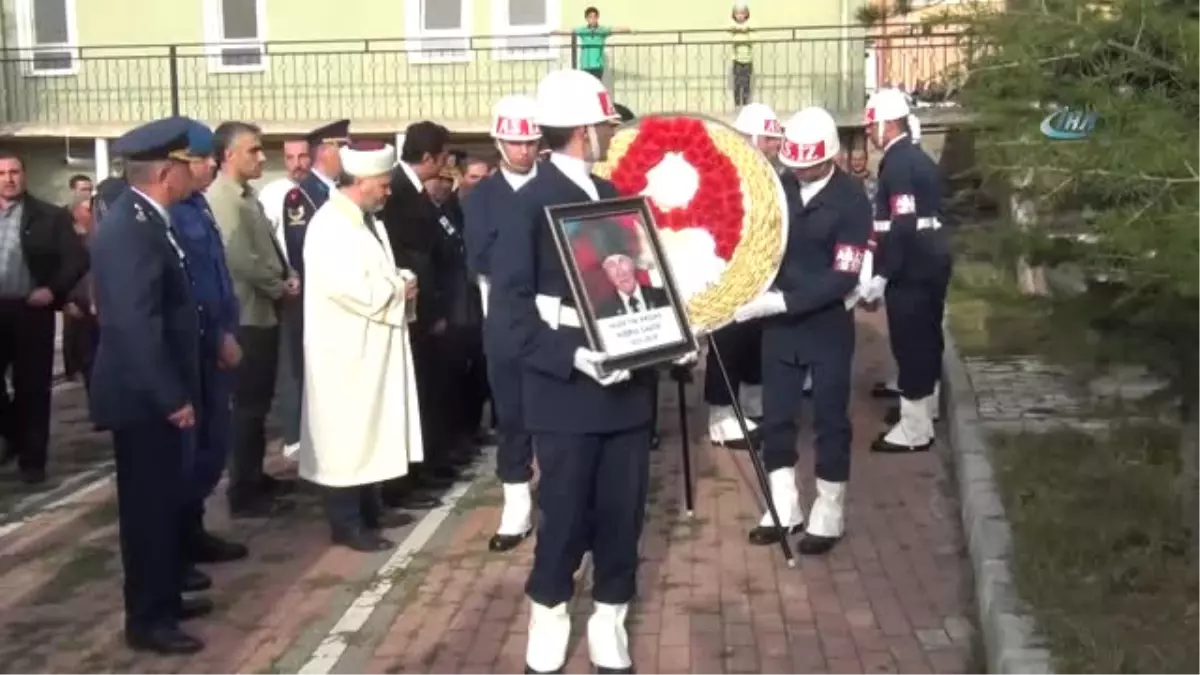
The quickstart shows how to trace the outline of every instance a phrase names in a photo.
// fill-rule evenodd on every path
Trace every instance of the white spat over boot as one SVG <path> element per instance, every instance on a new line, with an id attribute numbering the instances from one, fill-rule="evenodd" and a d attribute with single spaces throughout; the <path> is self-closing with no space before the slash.
<path id="1" fill-rule="evenodd" d="M 529 482 L 511 484 L 507 483 L 503 484 L 504 505 L 502 510 L 499 528 L 489 541 L 489 551 L 500 552 L 511 550 L 521 543 L 532 531 L 532 512 L 533 508 L 531 491 Z"/>
<path id="2" fill-rule="evenodd" d="M 900 398 L 900 419 L 895 425 L 872 444 L 872 450 L 876 452 L 895 453 L 902 453 L 928 450 L 934 442 L 934 427 L 929 413 L 931 396 L 920 399 Z"/>
<path id="3" fill-rule="evenodd" d="M 754 385 L 742 384 L 740 386 L 739 401 L 744 415 L 749 419 L 761 419 L 763 415 L 763 405 L 762 398 L 763 392 L 762 385 Z"/>
<path id="4" fill-rule="evenodd" d="M 714 444 L 735 449 L 744 450 L 750 448 L 750 442 L 745 437 L 738 422 L 733 406 L 709 406 L 709 440 Z M 747 417 L 746 421 L 747 429 L 753 434 L 757 429 L 757 425 Z"/>
<path id="5" fill-rule="evenodd" d="M 933 394 L 928 398 L 929 406 L 929 416 L 932 421 L 936 421 L 940 419 L 940 382 L 934 384 Z"/>
<path id="6" fill-rule="evenodd" d="M 629 652 L 629 639 L 625 623 L 628 610 L 628 604 L 611 604 L 596 602 L 594 610 L 587 627 L 589 653 L 592 662 L 596 667 L 598 673 L 632 673 L 632 662 Z"/>
<path id="7" fill-rule="evenodd" d="M 831 482 L 818 479 L 816 483 L 817 497 L 812 507 L 805 534 L 798 544 L 797 551 L 803 555 L 820 555 L 829 551 L 840 540 L 844 533 L 844 507 L 846 482 Z"/>
<path id="8" fill-rule="evenodd" d="M 531 611 L 526 660 L 526 671 L 536 673 L 553 673 L 561 671 L 565 664 L 571 629 L 571 623 L 566 602 L 552 607 L 547 607 L 534 602 L 531 606 Z"/>
<path id="9" fill-rule="evenodd" d="M 782 530 L 775 527 L 769 510 L 765 511 L 758 525 L 749 532 L 749 542 L 754 545 L 769 545 L 776 544 L 785 537 L 796 532 L 803 525 L 804 517 L 795 478 L 795 469 L 791 467 L 771 471 L 769 475 L 770 498 L 782 525 Z"/>

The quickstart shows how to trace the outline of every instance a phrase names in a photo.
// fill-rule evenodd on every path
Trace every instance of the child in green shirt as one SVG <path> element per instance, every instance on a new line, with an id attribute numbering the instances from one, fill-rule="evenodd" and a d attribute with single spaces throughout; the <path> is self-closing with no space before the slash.
<path id="1" fill-rule="evenodd" d="M 555 31 L 555 34 L 563 35 L 568 34 L 575 36 L 579 49 L 578 68 L 592 75 L 602 82 L 606 66 L 605 47 L 607 38 L 612 34 L 630 32 L 630 28 L 603 26 L 599 24 L 599 10 L 593 6 L 586 8 L 584 16 L 587 25 L 568 31 Z"/>
<path id="2" fill-rule="evenodd" d="M 732 19 L 734 23 L 730 28 L 732 47 L 732 72 L 734 101 L 737 108 L 750 103 L 753 66 L 752 47 L 750 39 L 750 29 L 748 23 L 750 13 L 747 2 L 734 2 L 732 10 Z"/>

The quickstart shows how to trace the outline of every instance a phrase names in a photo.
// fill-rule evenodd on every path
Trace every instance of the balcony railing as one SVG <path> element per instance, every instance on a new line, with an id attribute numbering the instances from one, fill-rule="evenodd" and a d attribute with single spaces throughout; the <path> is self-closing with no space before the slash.
<path id="1" fill-rule="evenodd" d="M 270 43 L 251 45 L 190 45 L 83 47 L 49 57 L 14 51 L 0 54 L 0 124 L 7 133 L 54 133 L 54 129 L 120 128 L 176 112 L 208 121 L 243 119 L 283 128 L 348 116 L 360 127 L 374 123 L 386 129 L 417 119 L 435 119 L 455 128 L 484 127 L 491 103 L 507 93 L 533 93 L 539 79 L 549 70 L 576 65 L 579 51 L 571 36 L 440 38 L 436 40 L 362 40 Z M 752 44 L 754 64 L 752 99 L 770 104 L 783 113 L 816 103 L 836 112 L 858 111 L 872 85 L 936 79 L 962 62 L 971 51 L 962 33 L 872 34 L 860 27 L 757 29 Z M 621 34 L 609 38 L 605 79 L 616 100 L 637 112 L 673 110 L 723 115 L 735 110 L 731 73 L 732 45 L 726 30 Z"/>

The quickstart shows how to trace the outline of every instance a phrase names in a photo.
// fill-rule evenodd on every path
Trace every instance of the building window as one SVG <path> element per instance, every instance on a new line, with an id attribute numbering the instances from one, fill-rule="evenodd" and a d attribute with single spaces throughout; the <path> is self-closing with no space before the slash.
<path id="1" fill-rule="evenodd" d="M 500 37 L 494 53 L 495 58 L 509 60 L 548 60 L 557 58 L 558 41 L 548 34 L 560 26 L 560 2 L 556 0 L 492 0 L 492 10 L 493 32 Z"/>
<path id="2" fill-rule="evenodd" d="M 18 41 L 26 74 L 39 76 L 72 75 L 78 72 L 76 0 L 18 0 L 16 4 Z"/>
<path id="3" fill-rule="evenodd" d="M 410 60 L 417 63 L 444 63 L 465 62 L 471 60 L 470 20 L 473 7 L 471 0 L 406 0 L 406 33 L 408 40 L 408 51 Z"/>
<path id="4" fill-rule="evenodd" d="M 207 50 L 210 57 L 210 69 L 217 72 L 251 72 L 264 70 L 266 66 L 265 0 L 205 0 L 205 18 Z"/>

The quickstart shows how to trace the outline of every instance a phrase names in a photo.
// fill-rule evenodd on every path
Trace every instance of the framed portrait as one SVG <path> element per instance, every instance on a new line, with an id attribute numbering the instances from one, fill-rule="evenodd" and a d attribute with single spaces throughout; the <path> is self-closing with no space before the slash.
<path id="1" fill-rule="evenodd" d="M 546 211 L 557 247 L 590 348 L 606 355 L 604 370 L 633 369 L 673 361 L 697 349 L 697 343 L 662 249 L 652 214 L 644 197 L 638 196 L 548 207 Z"/>

